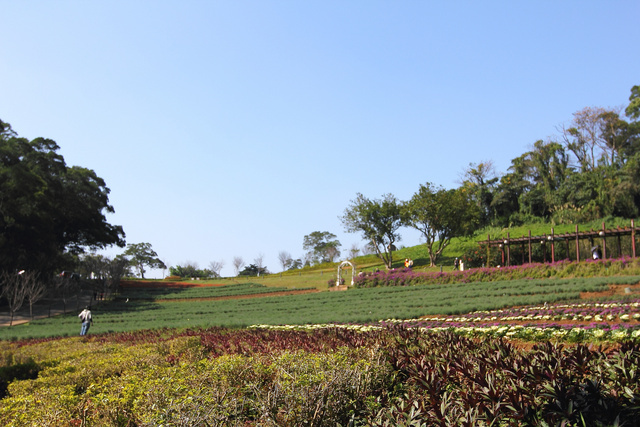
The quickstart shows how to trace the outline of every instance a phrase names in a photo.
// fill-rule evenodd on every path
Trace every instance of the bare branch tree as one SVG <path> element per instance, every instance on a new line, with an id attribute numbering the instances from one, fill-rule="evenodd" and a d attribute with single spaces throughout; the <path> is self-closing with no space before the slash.
<path id="1" fill-rule="evenodd" d="M 220 277 L 220 275 L 221 271 L 225 264 L 223 260 L 219 261 L 211 261 L 209 264 L 209 269 L 214 273 L 216 277 Z"/>
<path id="2" fill-rule="evenodd" d="M 1 294 L 6 300 L 9 306 L 10 322 L 10 326 L 12 326 L 15 313 L 18 311 L 24 302 L 25 296 L 24 280 L 21 276 L 27 273 L 23 270 L 20 272 L 15 272 L 1 271 L 0 276 Z"/>
<path id="3" fill-rule="evenodd" d="M 56 293 L 56 295 L 62 299 L 63 305 L 63 311 L 66 315 L 67 299 L 76 292 L 79 286 L 77 277 L 74 275 L 68 275 L 64 273 L 56 277 L 53 283 L 53 289 Z"/>
<path id="4" fill-rule="evenodd" d="M 33 319 L 33 305 L 43 297 L 46 293 L 47 288 L 45 283 L 39 279 L 38 273 L 31 271 L 30 272 L 26 272 L 21 275 L 23 279 L 23 285 L 25 289 L 25 296 L 29 304 L 30 319 Z"/>
<path id="5" fill-rule="evenodd" d="M 264 259 L 264 254 L 260 253 L 254 260 L 255 265 L 258 267 L 258 277 L 263 269 Z"/>
<path id="6" fill-rule="evenodd" d="M 281 251 L 278 255 L 278 258 L 281 264 L 283 271 L 287 270 L 291 265 L 293 261 L 290 253 L 289 253 L 285 251 Z"/>
<path id="7" fill-rule="evenodd" d="M 245 264 L 243 258 L 239 256 L 235 256 L 233 259 L 233 264 L 236 276 L 238 275 L 240 270 Z"/>

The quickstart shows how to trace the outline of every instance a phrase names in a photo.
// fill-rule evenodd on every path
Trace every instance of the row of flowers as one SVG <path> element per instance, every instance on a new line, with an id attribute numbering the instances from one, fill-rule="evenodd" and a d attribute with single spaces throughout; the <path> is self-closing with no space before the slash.
<path id="1" fill-rule="evenodd" d="M 580 262 L 565 260 L 558 261 L 551 263 L 534 263 L 504 267 L 489 267 L 473 268 L 462 271 L 443 271 L 439 272 L 414 270 L 410 268 L 395 269 L 387 271 L 370 272 L 359 274 L 354 283 L 355 287 L 360 288 L 383 286 L 406 286 L 420 284 L 443 284 L 481 282 L 524 279 L 558 277 L 556 278 L 626 275 L 640 275 L 640 258 L 623 257 L 616 259 L 603 259 L 593 260 L 589 259 Z"/>
<path id="2" fill-rule="evenodd" d="M 476 312 L 460 316 L 441 316 L 406 320 L 400 319 L 388 319 L 370 324 L 338 324 L 288 325 L 254 325 L 250 328 L 289 330 L 310 330 L 332 328 L 341 328 L 364 332 L 388 328 L 397 325 L 422 331 L 439 331 L 450 330 L 463 335 L 472 336 L 509 337 L 535 341 L 553 339 L 565 341 L 619 341 L 640 339 L 640 300 L 632 300 L 623 302 L 559 304 Z M 566 320 L 583 322 L 579 324 L 555 323 Z M 523 322 L 520 324 L 510 324 L 506 322 Z"/>
<path id="3" fill-rule="evenodd" d="M 557 304 L 538 306 L 529 306 L 521 308 L 514 308 L 486 311 L 478 311 L 463 315 L 455 316 L 435 316 L 424 318 L 424 320 L 454 322 L 475 322 L 498 321 L 538 321 L 543 320 L 592 322 L 631 321 L 640 321 L 640 300 L 631 300 L 626 302 L 583 303 L 567 304 Z"/>
<path id="4" fill-rule="evenodd" d="M 640 340 L 640 326 L 623 323 L 614 325 L 584 325 L 580 326 L 555 324 L 519 325 L 489 324 L 470 326 L 461 324 L 447 323 L 436 324 L 432 322 L 422 322 L 418 320 L 404 320 L 390 319 L 376 324 L 321 324 L 299 325 L 254 325 L 249 328 L 280 330 L 310 330 L 337 328 L 347 329 L 362 332 L 368 332 L 387 328 L 392 324 L 399 324 L 408 328 L 414 328 L 421 332 L 429 332 L 452 331 L 458 334 L 471 337 L 501 337 L 519 339 L 529 341 L 539 341 L 552 340 L 574 342 L 603 341 L 615 341 L 619 342 L 631 340 Z"/>

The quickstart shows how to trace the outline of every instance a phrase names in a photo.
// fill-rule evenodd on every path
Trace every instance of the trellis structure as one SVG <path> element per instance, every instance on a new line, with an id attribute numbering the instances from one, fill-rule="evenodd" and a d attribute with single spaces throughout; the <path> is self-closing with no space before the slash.
<path id="1" fill-rule="evenodd" d="M 597 245 L 602 248 L 602 258 L 607 258 L 607 238 L 611 246 L 611 238 L 614 238 L 618 254 L 622 254 L 622 237 L 629 236 L 631 241 L 630 257 L 636 258 L 636 235 L 640 228 L 636 226 L 632 219 L 630 227 L 606 229 L 604 221 L 601 230 L 580 231 L 578 225 L 575 226 L 575 232 L 571 232 L 559 234 L 554 234 L 554 228 L 551 228 L 550 233 L 539 236 L 532 236 L 530 230 L 527 236 L 511 238 L 507 232 L 507 238 L 493 239 L 488 235 L 487 240 L 478 242 L 482 246 L 487 245 L 487 263 L 490 263 L 492 247 L 501 251 L 502 265 L 512 265 L 511 248 L 517 245 L 521 247 L 522 265 L 526 262 L 525 254 L 528 254 L 528 263 L 532 262 L 533 245 L 539 244 L 543 249 L 543 262 L 547 262 L 547 246 L 550 246 L 550 262 L 556 262 L 556 245 L 565 245 L 567 257 L 571 259 L 570 255 L 573 251 L 569 248 L 575 244 L 575 260 L 580 262 L 580 241 L 589 240 L 591 246 Z"/>

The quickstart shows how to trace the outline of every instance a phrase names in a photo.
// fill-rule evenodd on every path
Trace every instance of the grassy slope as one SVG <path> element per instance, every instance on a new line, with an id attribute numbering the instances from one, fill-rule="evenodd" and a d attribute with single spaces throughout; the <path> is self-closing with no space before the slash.
<path id="1" fill-rule="evenodd" d="M 438 259 L 436 267 L 429 267 L 429 257 L 425 244 L 399 249 L 393 253 L 393 267 L 402 269 L 405 257 L 414 260 L 414 270 L 421 271 L 452 271 L 454 258 L 460 256 L 469 249 L 474 249 L 478 247 L 477 241 L 487 240 L 487 234 L 493 238 L 504 238 L 509 232 L 511 238 L 526 236 L 530 230 L 532 235 L 541 235 L 550 233 L 552 226 L 556 234 L 575 231 L 575 225 L 571 224 L 559 225 L 554 225 L 547 223 L 533 223 L 507 229 L 503 229 L 492 227 L 484 228 L 468 238 L 454 238 Z M 220 279 L 206 282 L 227 284 L 253 282 L 259 283 L 266 286 L 281 287 L 290 289 L 314 287 L 321 290 L 326 290 L 330 279 L 335 279 L 339 263 L 327 263 L 317 266 L 259 277 L 239 277 Z M 375 255 L 367 255 L 353 258 L 357 271 L 373 271 L 377 269 L 384 270 L 384 266 L 381 260 Z M 609 218 L 605 220 L 607 228 L 630 226 L 630 221 L 625 219 Z M 592 222 L 580 225 L 580 230 L 596 230 L 601 228 L 603 220 L 596 220 Z M 344 269 L 342 276 L 348 283 L 351 273 L 351 269 Z"/>

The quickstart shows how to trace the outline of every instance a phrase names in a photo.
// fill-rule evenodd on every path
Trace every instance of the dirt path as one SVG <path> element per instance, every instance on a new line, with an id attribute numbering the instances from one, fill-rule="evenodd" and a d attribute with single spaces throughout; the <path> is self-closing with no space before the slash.
<path id="1" fill-rule="evenodd" d="M 607 290 L 596 292 L 580 292 L 580 299 L 591 299 L 607 297 L 615 296 L 628 295 L 636 295 L 640 294 L 640 283 L 631 285 L 626 284 L 614 285 L 609 285 L 609 289 Z"/>

